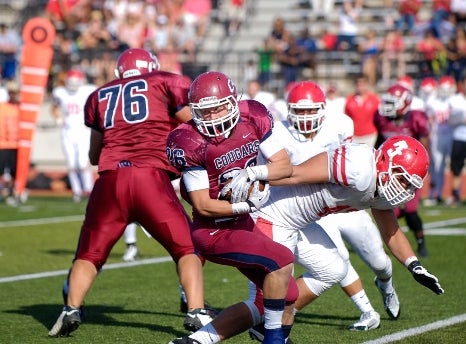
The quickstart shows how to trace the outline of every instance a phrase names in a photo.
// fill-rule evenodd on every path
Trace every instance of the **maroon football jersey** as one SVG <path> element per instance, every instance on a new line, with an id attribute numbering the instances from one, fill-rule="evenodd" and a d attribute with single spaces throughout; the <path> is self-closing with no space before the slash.
<path id="1" fill-rule="evenodd" d="M 120 162 L 128 163 L 137 167 L 155 167 L 173 172 L 177 171 L 167 162 L 166 149 L 166 139 L 169 132 L 177 126 L 178 122 L 174 116 L 177 111 L 188 104 L 188 94 L 190 83 L 185 77 L 171 73 L 158 71 L 149 74 L 111 81 L 98 89 L 89 96 L 85 106 L 85 124 L 89 127 L 103 133 L 103 147 L 99 161 L 99 172 L 116 169 Z"/>
<path id="2" fill-rule="evenodd" d="M 395 121 L 388 118 L 377 113 L 374 120 L 379 134 L 383 140 L 396 135 L 406 135 L 418 139 L 429 135 L 429 125 L 427 116 L 425 112 L 417 110 L 413 110 L 407 112 L 402 121 Z"/>
<path id="3" fill-rule="evenodd" d="M 228 138 L 220 141 L 216 139 L 212 140 L 200 133 L 197 129 L 193 121 L 180 125 L 169 134 L 167 142 L 167 153 L 171 164 L 181 172 L 200 167 L 208 171 L 210 193 L 210 197 L 216 199 L 226 181 L 224 174 L 235 169 L 242 169 L 256 164 L 260 143 L 271 134 L 271 130 L 273 126 L 273 120 L 269 111 L 259 102 L 252 100 L 239 101 L 240 119 Z"/>

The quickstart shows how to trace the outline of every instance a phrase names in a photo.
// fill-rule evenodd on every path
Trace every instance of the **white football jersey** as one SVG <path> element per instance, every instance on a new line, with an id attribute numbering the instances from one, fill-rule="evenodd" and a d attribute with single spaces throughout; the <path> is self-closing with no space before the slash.
<path id="1" fill-rule="evenodd" d="M 66 87 L 60 86 L 55 88 L 52 93 L 53 102 L 60 107 L 63 120 L 63 128 L 67 130 L 80 130 L 87 128 L 84 124 L 84 105 L 89 95 L 96 89 L 95 85 L 88 84 L 82 86 L 75 92 L 69 92 Z"/>
<path id="2" fill-rule="evenodd" d="M 292 226 L 301 228 L 312 222 L 316 221 L 322 217 L 333 213 L 346 212 L 370 208 L 383 209 L 389 209 L 393 208 L 386 200 L 376 195 L 376 174 L 374 148 L 364 144 L 349 143 L 337 149 L 329 151 L 328 167 L 330 179 L 330 183 L 316 184 L 308 184 L 278 187 L 272 187 L 267 204 L 258 211 L 257 215 L 272 222 L 276 225 L 281 225 L 288 228 Z M 282 225 L 278 222 L 282 220 Z"/>

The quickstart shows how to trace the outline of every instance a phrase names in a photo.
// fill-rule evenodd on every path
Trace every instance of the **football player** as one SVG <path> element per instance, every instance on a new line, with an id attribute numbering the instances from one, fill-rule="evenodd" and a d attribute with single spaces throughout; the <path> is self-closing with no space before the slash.
<path id="1" fill-rule="evenodd" d="M 74 261 L 70 273 L 67 303 L 48 335 L 52 337 L 62 337 L 77 329 L 81 322 L 79 308 L 97 275 L 106 261 L 111 250 L 129 223 L 137 222 L 169 252 L 177 266 L 180 281 L 187 296 L 189 310 L 184 323 L 185 328 L 192 331 L 212 321 L 212 314 L 204 308 L 203 292 L 202 259 L 195 253 L 190 234 L 190 221 L 171 183 L 171 179 L 177 176 L 177 172 L 168 162 L 165 152 L 167 134 L 180 123 L 191 119 L 188 103 L 189 81 L 182 76 L 166 72 L 159 71 L 157 58 L 148 51 L 141 49 L 130 49 L 121 53 L 117 61 L 116 79 L 100 87 L 90 95 L 85 105 L 85 125 L 91 128 L 91 140 L 89 154 L 91 164 L 98 165 L 99 176 L 90 195 Z M 157 202 L 152 198 L 157 194 Z"/>
<path id="2" fill-rule="evenodd" d="M 407 135 L 416 138 L 429 150 L 429 138 L 430 130 L 427 116 L 425 112 L 420 110 L 411 110 L 412 92 L 407 88 L 399 84 L 395 84 L 388 88 L 385 93 L 381 96 L 381 102 L 378 112 L 375 117 L 374 122 L 378 131 L 378 142 L 382 142 L 388 138 L 397 135 Z M 397 217 L 404 217 L 409 228 L 414 234 L 417 244 L 417 252 L 422 257 L 426 257 L 428 253 L 426 246 L 423 228 L 423 224 L 418 212 L 418 208 L 421 195 L 421 190 L 416 190 L 414 198 L 410 201 L 395 210 Z"/>
<path id="3" fill-rule="evenodd" d="M 264 343 L 284 343 L 284 335 L 281 328 L 282 316 L 286 301 L 292 303 L 297 297 L 298 291 L 292 275 L 293 255 L 287 248 L 262 234 L 255 225 L 249 213 L 260 208 L 267 199 L 269 190 L 268 183 L 262 192 L 257 182 L 248 196 L 249 183 L 245 188 L 235 189 L 239 194 L 231 197 L 245 197 L 244 201 L 233 204 L 221 198 L 221 190 L 232 176 L 236 175 L 236 182 L 240 184 L 246 180 L 272 180 L 290 176 L 292 169 L 289 157 L 280 140 L 272 131 L 273 119 L 269 111 L 260 103 L 254 100 L 238 100 L 236 86 L 228 76 L 219 72 L 207 72 L 198 76 L 190 86 L 189 99 L 193 120 L 174 129 L 169 135 L 167 142 L 167 154 L 171 163 L 181 172 L 187 199 L 193 207 L 193 228 L 191 233 L 195 247 L 206 259 L 218 264 L 234 266 L 263 290 L 263 298 L 260 305 L 249 302 L 241 302 L 224 309 L 213 322 L 194 334 L 196 339 L 186 337 L 175 339 L 170 343 L 217 342 L 235 335 L 248 329 L 250 323 L 265 317 Z M 256 166 L 259 150 L 268 162 L 267 165 Z M 231 321 L 238 313 L 243 314 L 244 318 Z"/>
<path id="4" fill-rule="evenodd" d="M 392 263 L 384 250 L 382 240 L 377 228 L 368 213 L 363 210 L 326 216 L 316 222 L 306 224 L 302 227 L 297 226 L 283 213 L 291 214 L 300 213 L 300 208 L 283 209 L 278 213 L 268 212 L 266 204 L 261 211 L 268 214 L 268 220 L 259 217 L 257 223 L 264 233 L 270 233 L 275 240 L 288 247 L 295 255 L 295 260 L 308 271 L 296 280 L 304 297 L 300 297 L 295 306 L 298 311 L 314 300 L 337 281 L 361 312 L 360 319 L 349 327 L 350 330 L 365 331 L 379 328 L 380 316 L 373 308 L 363 288 L 361 280 L 349 260 L 349 254 L 342 237 L 372 270 L 376 276 L 376 283 L 383 297 L 384 305 L 391 319 L 396 319 L 399 315 L 399 301 L 392 284 Z M 352 141 L 353 133 L 353 122 L 349 117 L 341 112 L 331 112 L 327 111 L 325 94 L 319 85 L 310 81 L 298 83 L 288 94 L 288 121 L 276 123 L 274 129 L 286 143 L 287 150 L 291 158 L 292 164 L 296 165 L 308 159 L 318 150 Z M 261 327 L 250 329 L 250 336 L 261 341 Z M 339 250 L 330 250 L 326 244 L 329 235 Z M 334 255 L 342 255 L 345 259 L 345 264 L 340 264 L 339 257 Z M 255 299 L 255 290 L 250 288 L 250 298 Z M 271 188 L 271 193 L 275 193 L 275 188 Z"/>
<path id="5" fill-rule="evenodd" d="M 52 115 L 55 119 L 57 124 L 61 125 L 61 135 L 62 145 L 67 164 L 69 180 L 75 202 L 80 202 L 83 196 L 88 196 L 92 189 L 94 181 L 93 173 L 89 165 L 89 160 L 88 156 L 90 137 L 90 129 L 84 125 L 84 114 L 83 109 L 88 96 L 96 89 L 95 85 L 86 83 L 86 78 L 84 73 L 80 69 L 73 68 L 67 72 L 65 79 L 65 85 L 54 88 L 52 92 Z"/>
<path id="6" fill-rule="evenodd" d="M 301 228 L 329 214 L 353 211 L 370 208 L 384 242 L 400 263 L 406 266 L 416 281 L 431 290 L 436 294 L 443 294 L 444 290 L 439 283 L 437 277 L 426 270 L 417 258 L 399 225 L 393 209 L 415 198 L 415 190 L 422 188 L 424 179 L 428 172 L 429 164 L 429 156 L 423 145 L 412 137 L 399 135 L 387 139 L 377 150 L 365 144 L 348 143 L 337 147 L 331 147 L 300 164 L 293 167 L 292 177 L 269 182 L 274 187 L 265 206 L 258 210 L 258 216 L 271 223 L 276 213 L 280 213 L 289 223 Z M 242 325 L 247 314 L 237 312 L 231 320 L 238 326 Z M 186 343 L 210 343 L 195 335 L 209 330 L 205 327 L 188 337 L 197 340 Z M 284 323 L 292 323 L 293 313 L 285 313 L 290 319 L 284 319 Z M 307 294 L 300 292 L 296 305 Z M 286 210 L 294 208 L 301 211 L 290 213 Z M 238 189 L 243 189 L 245 185 L 235 184 Z M 251 181 L 242 181 L 247 185 Z M 232 201 L 241 201 L 240 197 Z M 231 182 L 235 183 L 235 176 Z M 326 244 L 333 244 L 330 240 Z"/>

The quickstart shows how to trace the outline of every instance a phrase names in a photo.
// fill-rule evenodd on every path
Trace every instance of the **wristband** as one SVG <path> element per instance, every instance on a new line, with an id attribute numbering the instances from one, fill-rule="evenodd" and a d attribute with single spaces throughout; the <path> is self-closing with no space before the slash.
<path id="1" fill-rule="evenodd" d="M 260 165 L 256 166 L 248 167 L 246 170 L 248 174 L 249 179 L 253 182 L 257 180 L 267 180 L 268 176 L 268 167 L 265 165 Z"/>
<path id="2" fill-rule="evenodd" d="M 415 261 L 418 261 L 418 258 L 416 256 L 412 256 L 408 258 L 407 258 L 404 263 L 405 266 L 408 267 L 409 267 L 410 264 Z"/>
<path id="3" fill-rule="evenodd" d="M 251 210 L 251 208 L 248 202 L 241 202 L 237 203 L 233 203 L 232 206 L 232 210 L 233 214 L 242 214 L 249 213 Z"/>

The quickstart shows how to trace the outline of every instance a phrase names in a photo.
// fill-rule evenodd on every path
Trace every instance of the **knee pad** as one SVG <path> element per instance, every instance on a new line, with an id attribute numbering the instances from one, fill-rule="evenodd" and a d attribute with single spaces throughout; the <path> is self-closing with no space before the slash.
<path id="1" fill-rule="evenodd" d="M 346 276 L 339 282 L 340 286 L 343 288 L 353 283 L 360 278 L 358 274 L 350 262 L 349 262 Z"/>

